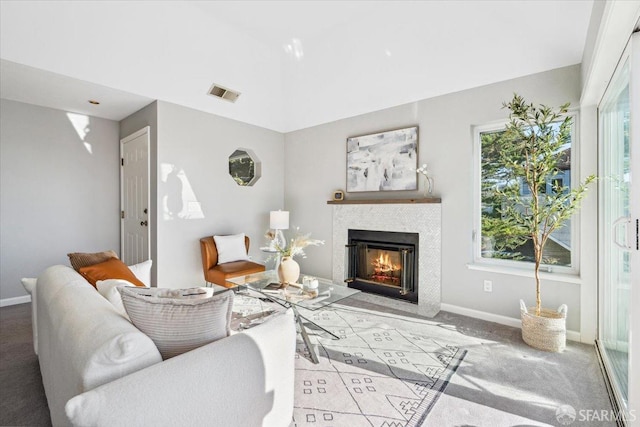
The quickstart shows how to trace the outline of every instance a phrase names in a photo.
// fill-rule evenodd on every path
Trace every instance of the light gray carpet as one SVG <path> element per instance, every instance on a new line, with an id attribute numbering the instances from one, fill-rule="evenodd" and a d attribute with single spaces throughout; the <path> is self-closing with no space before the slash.
<path id="1" fill-rule="evenodd" d="M 559 426 L 555 414 L 560 405 L 570 405 L 577 410 L 611 410 L 593 346 L 569 342 L 564 353 L 556 354 L 537 351 L 523 343 L 518 329 L 444 312 L 439 313 L 433 320 L 376 306 L 351 298 L 347 301 L 352 308 L 372 311 L 384 318 L 383 323 L 412 322 L 424 329 L 426 334 L 445 336 L 448 343 L 469 351 L 424 422 L 424 426 Z M 30 304 L 0 308 L 0 426 L 49 426 L 50 422 L 36 356 L 32 353 Z M 597 422 L 581 423 L 577 420 L 571 425 L 614 426 L 613 422 Z M 340 424 L 318 422 L 314 425 L 340 427 Z"/>
<path id="2" fill-rule="evenodd" d="M 434 319 L 421 319 L 431 330 L 438 329 L 446 331 L 447 341 L 468 351 L 461 365 L 426 420 L 424 426 L 485 426 L 489 427 L 506 426 L 560 426 L 555 414 L 560 406 L 569 405 L 577 411 L 612 411 L 611 406 L 593 346 L 568 341 L 566 350 L 561 354 L 544 352 L 531 348 L 522 341 L 519 329 L 441 311 Z M 594 421 L 582 422 L 578 417 L 571 426 L 616 426 L 614 421 Z M 375 311 L 383 309 L 379 306 L 358 301 L 357 296 L 348 300 L 350 304 Z M 419 317 L 410 314 L 392 311 L 406 319 Z"/>
<path id="3" fill-rule="evenodd" d="M 48 407 L 42 382 L 38 360 L 34 353 L 31 322 L 31 303 L 0 308 L 0 426 L 51 426 Z"/>

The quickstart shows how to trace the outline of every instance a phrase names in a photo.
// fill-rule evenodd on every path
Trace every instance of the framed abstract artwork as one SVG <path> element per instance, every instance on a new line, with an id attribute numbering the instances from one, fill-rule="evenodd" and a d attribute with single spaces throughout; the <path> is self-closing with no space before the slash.
<path id="1" fill-rule="evenodd" d="M 367 192 L 413 190 L 417 190 L 417 164 L 418 126 L 347 138 L 347 175 L 346 192 Z"/>

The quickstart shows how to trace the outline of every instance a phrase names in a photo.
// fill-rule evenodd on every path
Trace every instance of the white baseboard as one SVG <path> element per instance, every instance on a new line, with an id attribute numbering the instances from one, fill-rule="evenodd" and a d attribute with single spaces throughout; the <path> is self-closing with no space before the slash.
<path id="1" fill-rule="evenodd" d="M 444 303 L 441 303 L 441 310 L 453 313 L 475 318 L 508 326 L 519 328 L 521 328 L 521 320 L 514 318 L 481 311 L 467 308 Z M 580 332 L 568 330 L 566 332 L 568 340 L 577 342 L 581 342 L 581 336 Z"/>
<path id="2" fill-rule="evenodd" d="M 12 298 L 0 299 L 0 307 L 22 304 L 31 302 L 31 296 L 29 295 L 24 295 L 26 296 L 16 297 Z"/>

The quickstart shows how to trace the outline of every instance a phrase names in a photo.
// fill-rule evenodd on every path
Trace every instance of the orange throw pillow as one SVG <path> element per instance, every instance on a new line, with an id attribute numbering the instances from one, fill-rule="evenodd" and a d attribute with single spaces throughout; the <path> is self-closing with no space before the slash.
<path id="1" fill-rule="evenodd" d="M 145 287 L 145 286 L 131 271 L 122 261 L 116 258 L 112 258 L 104 262 L 80 268 L 79 273 L 96 288 L 96 281 L 102 280 L 115 279 L 120 279 L 128 281 L 136 286 Z"/>
<path id="2" fill-rule="evenodd" d="M 79 253 L 81 252 L 71 253 L 67 254 L 69 258 L 70 263 L 74 270 L 79 272 L 80 268 L 104 262 L 111 258 L 118 258 L 117 254 L 112 250 L 107 251 L 94 253 Z"/>

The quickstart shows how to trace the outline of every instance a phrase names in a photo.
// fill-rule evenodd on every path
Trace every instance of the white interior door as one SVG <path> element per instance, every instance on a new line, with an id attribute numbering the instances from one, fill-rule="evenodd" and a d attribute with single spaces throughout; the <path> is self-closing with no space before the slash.
<path id="1" fill-rule="evenodd" d="M 123 262 L 129 265 L 135 264 L 149 259 L 150 243 L 149 223 L 150 219 L 149 211 L 150 207 L 149 198 L 150 188 L 149 171 L 150 167 L 149 148 L 149 128 L 148 126 L 121 140 L 121 255 Z"/>

